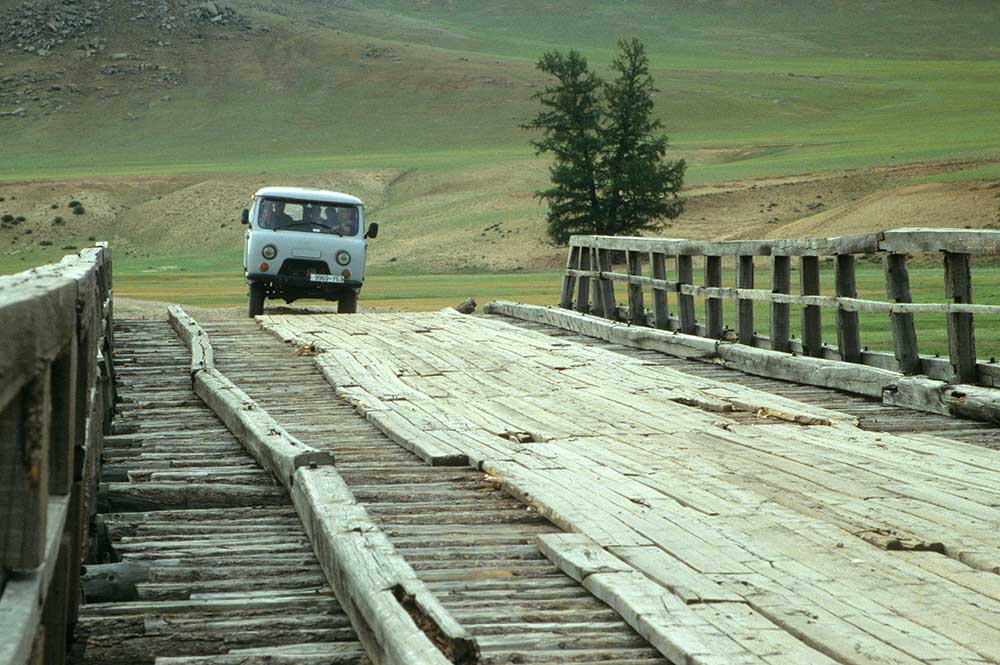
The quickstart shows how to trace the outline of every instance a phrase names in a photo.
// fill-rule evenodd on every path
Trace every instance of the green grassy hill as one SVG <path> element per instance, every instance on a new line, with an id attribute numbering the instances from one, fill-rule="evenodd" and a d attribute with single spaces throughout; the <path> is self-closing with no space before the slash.
<path id="1" fill-rule="evenodd" d="M 541 238 L 542 210 L 530 194 L 545 182 L 545 162 L 533 156 L 519 125 L 536 111 L 530 96 L 545 82 L 533 65 L 544 50 L 578 48 L 602 69 L 611 61 L 617 38 L 636 35 L 646 42 L 660 90 L 656 105 L 677 152 L 690 160 L 689 184 L 708 188 L 721 182 L 1000 154 L 1000 86 L 996 86 L 996 63 L 1000 50 L 1000 4 L 991 1 L 871 0 L 651 0 L 611 3 L 595 0 L 407 0 L 231 0 L 237 20 L 217 24 L 199 16 L 195 0 L 104 0 L 99 27 L 41 56 L 0 45 L 0 113 L 23 110 L 21 115 L 0 117 L 0 207 L 37 225 L 31 236 L 0 230 L 1 263 L 32 261 L 94 236 L 111 237 L 137 265 L 157 257 L 180 256 L 228 265 L 240 250 L 234 214 L 254 187 L 267 183 L 313 184 L 355 191 L 366 197 L 386 231 L 372 260 L 388 270 L 509 270 L 549 267 L 558 253 Z M 733 211 L 757 210 L 753 196 L 730 209 L 693 210 L 679 225 L 690 235 L 733 234 Z M 50 204 L 74 196 L 88 204 L 85 218 L 51 229 Z M 814 210 L 791 203 L 780 224 L 799 223 Z M 969 162 L 977 179 L 1000 178 L 993 162 Z M 20 1 L 0 0 L 0 22 L 17 14 Z M 739 232 L 781 234 L 783 226 L 742 226 Z M 992 207 L 969 223 L 980 226 L 996 221 Z M 874 192 L 850 190 L 850 202 Z M 908 185 L 905 175 L 880 186 Z M 78 48 L 97 37 L 97 49 Z M 770 214 L 757 221 L 774 225 Z"/>

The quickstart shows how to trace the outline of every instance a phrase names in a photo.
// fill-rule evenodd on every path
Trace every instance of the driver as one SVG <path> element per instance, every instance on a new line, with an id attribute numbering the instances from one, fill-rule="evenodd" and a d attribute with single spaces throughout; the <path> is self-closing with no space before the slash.
<path id="1" fill-rule="evenodd" d="M 282 201 L 276 201 L 272 203 L 272 213 L 270 216 L 270 220 L 273 228 L 280 228 L 292 223 L 292 217 L 284 212 L 285 208 L 285 203 Z"/>
<path id="2" fill-rule="evenodd" d="M 356 209 L 344 207 L 338 207 L 330 206 L 327 210 L 327 218 L 335 231 L 341 235 L 350 236 L 356 235 L 357 231 L 357 213 Z"/>

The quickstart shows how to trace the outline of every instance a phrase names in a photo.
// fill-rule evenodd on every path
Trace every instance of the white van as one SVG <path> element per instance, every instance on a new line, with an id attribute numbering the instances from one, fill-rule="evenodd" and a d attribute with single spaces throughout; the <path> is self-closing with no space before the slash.
<path id="1" fill-rule="evenodd" d="M 376 237 L 379 225 L 372 223 L 365 228 L 364 203 L 356 197 L 337 192 L 289 187 L 267 187 L 255 192 L 251 208 L 242 210 L 242 223 L 247 225 L 244 259 L 245 274 L 249 289 L 248 308 L 250 317 L 262 314 L 265 298 L 277 298 L 289 303 L 301 298 L 317 298 L 338 302 L 338 313 L 356 313 L 358 295 L 364 282 L 367 239 Z"/>

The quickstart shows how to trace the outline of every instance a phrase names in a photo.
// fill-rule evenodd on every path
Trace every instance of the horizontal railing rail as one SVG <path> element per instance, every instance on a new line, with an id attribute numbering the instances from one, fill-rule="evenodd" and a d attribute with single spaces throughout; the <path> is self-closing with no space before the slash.
<path id="1" fill-rule="evenodd" d="M 102 244 L 56 263 L 0 278 L 0 326 L 4 339 L 0 347 L 0 665 L 65 662 L 67 641 L 75 624 L 80 600 L 80 570 L 92 544 L 91 529 L 95 513 L 102 440 L 109 427 L 114 403 L 112 267 L 110 248 Z"/>
<path id="2" fill-rule="evenodd" d="M 973 317 L 1000 315 L 1000 305 L 972 303 L 971 258 L 1000 256 L 1000 232 L 945 229 L 900 229 L 868 234 L 828 238 L 779 240 L 697 241 L 681 239 L 601 236 L 571 237 L 560 303 L 561 307 L 599 315 L 605 318 L 796 354 L 862 364 L 959 383 L 1000 386 L 1000 365 L 977 359 Z M 913 303 L 907 262 L 912 254 L 939 254 L 943 257 L 942 302 Z M 947 317 L 948 359 L 920 353 L 914 314 L 938 313 Z M 893 353 L 870 352 L 862 345 L 859 313 L 886 313 L 893 340 Z M 885 300 L 858 297 L 856 261 L 866 257 L 881 257 L 885 279 Z M 827 343 L 822 337 L 822 310 L 832 310 L 836 316 L 837 344 Z M 754 303 L 769 304 L 768 335 L 758 335 L 755 329 Z M 834 295 L 821 294 L 822 260 L 832 264 Z M 763 258 L 768 261 L 769 289 L 754 284 Z M 615 283 L 627 285 L 628 306 L 621 310 L 615 298 Z M 723 286 L 723 260 L 730 261 L 735 270 L 735 285 Z M 791 307 L 801 307 L 799 338 L 792 337 Z M 725 325 L 723 302 L 735 301 L 735 320 Z M 704 279 L 695 282 L 694 257 L 703 257 Z M 705 299 L 705 317 L 696 317 L 695 297 Z M 792 276 L 793 261 L 797 262 L 800 283 L 793 293 Z M 647 311 L 644 291 L 651 291 L 652 309 Z"/>

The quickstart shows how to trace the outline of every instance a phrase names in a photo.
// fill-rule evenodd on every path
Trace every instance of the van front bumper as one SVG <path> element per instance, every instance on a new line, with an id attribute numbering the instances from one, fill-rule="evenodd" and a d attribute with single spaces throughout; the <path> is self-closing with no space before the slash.
<path id="1" fill-rule="evenodd" d="M 315 289 L 320 291 L 339 290 L 346 288 L 361 288 L 364 282 L 353 280 L 346 280 L 342 282 L 321 282 L 311 281 L 308 277 L 281 275 L 266 273 L 247 273 L 246 278 L 248 283 L 253 282 L 262 282 L 278 287 L 291 287 L 297 289 Z"/>

